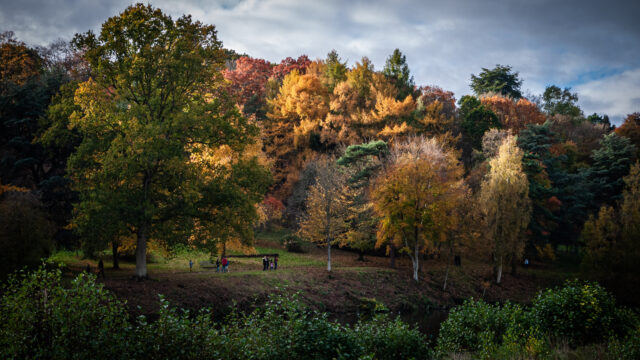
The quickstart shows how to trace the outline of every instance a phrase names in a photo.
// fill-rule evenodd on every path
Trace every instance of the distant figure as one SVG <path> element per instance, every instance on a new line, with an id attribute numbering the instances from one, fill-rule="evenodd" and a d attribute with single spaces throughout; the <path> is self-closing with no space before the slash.
<path id="1" fill-rule="evenodd" d="M 104 266 L 102 259 L 100 259 L 98 264 L 98 268 L 99 272 L 98 271 L 98 276 L 102 276 L 103 279 L 105 279 Z"/>
<path id="2" fill-rule="evenodd" d="M 269 266 L 270 270 L 274 270 L 274 263 L 273 259 L 270 260 L 270 264 Z"/>
<path id="3" fill-rule="evenodd" d="M 222 271 L 226 273 L 227 271 L 228 273 L 228 261 L 226 257 L 223 257 L 222 260 L 221 265 L 222 263 Z"/>
<path id="4" fill-rule="evenodd" d="M 91 272 L 91 268 L 89 263 L 87 263 L 86 270 L 85 270 L 87 274 L 90 274 Z"/>
<path id="5" fill-rule="evenodd" d="M 278 264 L 278 258 L 276 255 L 274 258 L 274 270 L 277 270 Z"/>
<path id="6" fill-rule="evenodd" d="M 266 271 L 268 266 L 268 261 L 266 256 L 263 256 L 262 260 L 263 264 L 263 271 Z"/>
<path id="7" fill-rule="evenodd" d="M 216 272 L 220 272 L 220 258 L 217 258 L 216 261 Z"/>
<path id="8" fill-rule="evenodd" d="M 193 262 L 191 258 L 189 261 L 189 264 L 190 272 L 192 272 Z"/>
<path id="9" fill-rule="evenodd" d="M 524 267 L 527 268 L 528 268 L 529 264 L 529 260 L 526 258 L 525 257 L 524 263 Z"/>

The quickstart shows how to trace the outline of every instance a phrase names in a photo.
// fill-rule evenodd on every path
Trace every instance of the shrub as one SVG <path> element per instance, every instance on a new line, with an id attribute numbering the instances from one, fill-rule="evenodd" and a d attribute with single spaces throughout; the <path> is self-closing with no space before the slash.
<path id="1" fill-rule="evenodd" d="M 288 252 L 300 253 L 304 253 L 302 246 L 303 240 L 299 237 L 296 235 L 292 234 L 288 234 L 283 238 L 282 242 Z"/>
<path id="2" fill-rule="evenodd" d="M 55 359 L 126 358 L 126 337 L 130 327 L 124 305 L 107 292 L 101 284 L 95 284 L 95 276 L 83 274 L 72 280 L 69 288 L 64 288 L 61 283 L 61 270 L 48 271 L 41 268 L 31 273 L 21 272 L 10 277 L 0 300 L 0 358 L 7 359 L 42 358 Z"/>
<path id="3" fill-rule="evenodd" d="M 383 360 L 387 359 L 391 360 L 404 359 L 429 359 L 433 358 L 433 353 L 429 347 L 426 337 L 418 329 L 412 328 L 397 317 L 394 321 L 386 315 L 381 314 L 376 316 L 370 321 L 362 321 L 357 323 L 351 331 L 353 337 L 359 340 L 360 345 L 371 358 Z"/>
<path id="4" fill-rule="evenodd" d="M 532 325 L 542 329 L 552 337 L 568 341 L 570 345 L 589 344 L 601 341 L 612 335 L 612 331 L 616 317 L 615 299 L 605 289 L 596 283 L 581 283 L 577 281 L 566 282 L 564 287 L 552 290 L 550 289 L 540 293 L 534 300 L 530 313 Z"/>
<path id="5" fill-rule="evenodd" d="M 468 352 L 474 352 L 478 351 L 488 353 L 492 352 L 502 344 L 504 336 L 509 332 L 522 336 L 527 334 L 526 318 L 522 307 L 516 304 L 507 303 L 502 306 L 488 304 L 481 300 L 477 301 L 470 299 L 465 301 L 463 305 L 453 308 L 448 317 L 441 325 L 436 350 L 442 356 L 453 353 Z"/>

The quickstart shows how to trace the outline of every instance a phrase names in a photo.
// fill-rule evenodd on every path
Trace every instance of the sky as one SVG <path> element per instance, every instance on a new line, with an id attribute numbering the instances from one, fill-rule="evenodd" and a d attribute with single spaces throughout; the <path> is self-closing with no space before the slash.
<path id="1" fill-rule="evenodd" d="M 499 64 L 512 66 L 522 80 L 525 93 L 540 95 L 548 84 L 572 88 L 579 96 L 579 104 L 586 114 L 608 114 L 618 125 L 626 115 L 640 110 L 640 1 L 634 0 L 466 0 L 403 0 L 381 1 L 313 0 L 155 0 L 150 3 L 175 17 L 187 14 L 206 24 L 214 24 L 225 47 L 276 63 L 287 56 L 296 57 L 305 53 L 312 59 L 323 58 L 334 48 L 350 66 L 366 55 L 379 71 L 387 58 L 397 47 L 404 53 L 417 85 L 436 85 L 454 92 L 457 98 L 470 93 L 470 76 Z M 98 31 L 104 20 L 121 12 L 132 2 L 124 0 L 0 0 L 0 31 L 13 30 L 17 38 L 31 45 L 44 45 L 61 38 L 68 41 L 76 32 Z"/>

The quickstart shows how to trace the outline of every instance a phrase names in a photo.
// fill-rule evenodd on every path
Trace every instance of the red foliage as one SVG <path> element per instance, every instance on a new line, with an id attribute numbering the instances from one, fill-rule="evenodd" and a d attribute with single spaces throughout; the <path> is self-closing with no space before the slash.
<path id="1" fill-rule="evenodd" d="M 425 86 L 419 88 L 420 94 L 419 100 L 425 107 L 437 101 L 443 104 L 443 108 L 442 111 L 447 117 L 451 117 L 455 115 L 456 104 L 456 100 L 453 92 L 444 90 L 437 86 Z"/>
<path id="2" fill-rule="evenodd" d="M 265 93 L 265 86 L 267 81 L 271 75 L 272 71 L 271 65 L 268 61 L 261 59 L 256 59 L 248 57 L 240 57 L 236 62 L 236 66 L 234 70 L 224 70 L 223 74 L 226 79 L 231 81 L 232 85 L 229 89 L 232 94 L 235 95 L 239 105 L 244 105 L 249 101 L 252 96 L 257 95 L 260 99 L 264 99 Z"/>
<path id="3" fill-rule="evenodd" d="M 263 201 L 263 204 L 265 207 L 275 211 L 282 211 L 286 208 L 285 207 L 281 201 L 274 197 L 270 195 L 267 195 Z"/>
<path id="4" fill-rule="evenodd" d="M 276 79 L 281 80 L 289 73 L 294 70 L 298 70 L 299 74 L 305 74 L 307 66 L 311 65 L 311 61 L 307 55 L 302 55 L 295 59 L 288 57 L 283 60 L 277 66 L 273 67 L 272 74 Z"/>

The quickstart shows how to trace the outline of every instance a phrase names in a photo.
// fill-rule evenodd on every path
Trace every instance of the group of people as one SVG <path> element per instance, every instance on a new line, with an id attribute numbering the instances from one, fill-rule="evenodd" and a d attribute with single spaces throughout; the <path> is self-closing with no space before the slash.
<path id="1" fill-rule="evenodd" d="M 263 271 L 270 270 L 277 270 L 278 262 L 278 257 L 276 256 L 270 259 L 269 257 L 265 256 L 263 256 Z"/>
<path id="2" fill-rule="evenodd" d="M 216 272 L 221 272 L 225 273 L 228 272 L 229 263 L 226 257 L 222 257 L 222 259 L 218 258 L 216 260 Z M 222 267 L 222 268 L 219 267 L 223 266 Z"/>
<path id="3" fill-rule="evenodd" d="M 105 279 L 104 266 L 102 259 L 100 259 L 98 265 L 98 272 L 97 274 L 98 278 L 101 277 L 104 279 Z M 91 267 L 89 263 L 87 263 L 85 271 L 90 274 L 92 271 Z"/>

